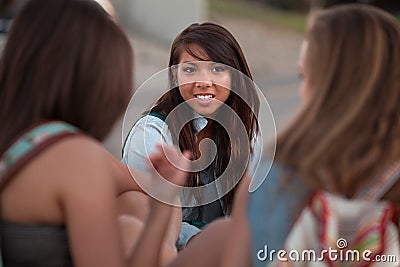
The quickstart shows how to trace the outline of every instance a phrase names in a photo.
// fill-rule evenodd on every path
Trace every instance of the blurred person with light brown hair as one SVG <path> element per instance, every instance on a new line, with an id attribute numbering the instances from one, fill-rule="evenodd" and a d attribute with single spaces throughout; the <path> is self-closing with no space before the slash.
<path id="1" fill-rule="evenodd" d="M 257 254 L 267 243 L 269 251 L 283 248 L 288 234 L 299 215 L 315 192 L 327 192 L 345 197 L 350 200 L 355 200 L 362 192 L 381 180 L 384 173 L 400 160 L 400 90 L 400 24 L 390 13 L 368 5 L 354 4 L 336 6 L 311 14 L 300 57 L 299 72 L 303 80 L 300 90 L 303 101 L 301 109 L 289 125 L 278 135 L 274 165 L 260 188 L 249 196 L 248 217 L 244 223 L 248 223 L 251 234 L 246 241 L 252 245 L 252 257 L 254 266 L 265 266 L 268 262 L 257 260 Z M 382 198 L 400 208 L 400 182 L 398 181 L 388 187 Z M 393 223 L 399 226 L 399 218 L 395 217 Z M 276 211 L 267 215 L 262 215 L 271 210 Z"/>
<path id="2" fill-rule="evenodd" d="M 118 118 L 123 114 L 132 95 L 133 75 L 133 51 L 127 36 L 99 4 L 91 0 L 29 0 L 16 17 L 11 28 L 0 62 L 0 122 L 2 126 L 0 133 L 0 203 L 1 257 L 5 266 L 162 266 L 176 255 L 175 238 L 167 244 L 169 222 L 172 215 L 172 206 L 150 199 L 149 222 L 138 227 L 134 223 L 141 220 L 118 216 L 117 195 L 130 190 L 142 191 L 133 178 L 127 167 L 111 156 L 101 144 Z M 158 151 L 149 158 L 157 171 L 172 183 L 183 184 L 186 179 L 186 174 L 170 165 L 162 152 Z M 164 192 L 165 196 L 174 199 L 175 192 L 160 188 L 156 182 L 152 188 Z M 133 176 L 141 174 L 132 170 Z M 155 172 L 150 178 L 158 177 Z"/>

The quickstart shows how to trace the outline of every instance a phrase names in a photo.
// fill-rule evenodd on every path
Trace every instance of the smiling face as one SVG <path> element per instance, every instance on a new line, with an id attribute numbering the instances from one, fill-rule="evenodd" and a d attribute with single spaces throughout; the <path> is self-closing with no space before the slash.
<path id="1" fill-rule="evenodd" d="M 180 57 L 180 59 L 176 74 L 179 85 L 179 90 L 182 97 L 197 113 L 204 116 L 213 114 L 228 98 L 230 94 L 231 78 L 229 67 L 223 64 L 210 61 L 199 61 L 199 59 L 191 55 L 185 51 L 183 51 Z M 198 48 L 199 50 L 192 49 L 196 55 L 198 54 L 203 55 L 205 53 Z"/>

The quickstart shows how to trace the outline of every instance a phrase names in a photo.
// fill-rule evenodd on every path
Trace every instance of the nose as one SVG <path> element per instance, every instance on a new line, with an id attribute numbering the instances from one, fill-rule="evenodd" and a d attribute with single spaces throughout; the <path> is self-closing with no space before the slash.
<path id="1" fill-rule="evenodd" d="M 210 75 L 207 70 L 202 70 L 197 77 L 197 80 L 195 84 L 196 87 L 210 87 L 212 86 L 212 82 L 210 78 L 211 78 Z"/>
<path id="2" fill-rule="evenodd" d="M 212 85 L 212 81 L 207 80 L 203 80 L 201 81 L 196 81 L 195 86 L 200 88 L 201 87 L 211 87 Z"/>

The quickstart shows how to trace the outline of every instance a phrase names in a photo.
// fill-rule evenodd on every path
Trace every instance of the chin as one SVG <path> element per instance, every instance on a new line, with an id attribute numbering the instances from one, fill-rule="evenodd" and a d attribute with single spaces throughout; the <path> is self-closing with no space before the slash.
<path id="1" fill-rule="evenodd" d="M 199 109 L 195 109 L 195 110 L 199 115 L 204 116 L 209 116 L 211 117 L 215 115 L 217 110 L 215 109 L 209 110 Z"/>

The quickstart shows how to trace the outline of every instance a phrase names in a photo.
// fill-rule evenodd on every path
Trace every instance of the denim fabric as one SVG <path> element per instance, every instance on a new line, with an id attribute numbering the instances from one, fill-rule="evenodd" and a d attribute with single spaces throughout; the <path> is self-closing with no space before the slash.
<path id="1" fill-rule="evenodd" d="M 186 222 L 182 222 L 182 224 L 180 232 L 178 238 L 176 242 L 176 246 L 178 250 L 182 250 L 186 245 L 190 239 L 191 238 L 195 235 L 199 233 L 201 230 L 198 228 Z"/>
<path id="2" fill-rule="evenodd" d="M 289 233 L 296 219 L 296 215 L 304 207 L 307 200 L 311 195 L 311 191 L 300 178 L 292 178 L 288 184 L 284 180 L 288 173 L 274 163 L 268 173 L 270 162 L 264 162 L 258 170 L 256 175 L 264 175 L 265 179 L 259 188 L 249 195 L 248 212 L 248 217 L 252 238 L 252 249 L 253 267 L 267 266 L 271 261 L 269 253 L 275 250 L 274 256 L 276 256 L 276 252 L 283 248 L 285 240 Z"/>

